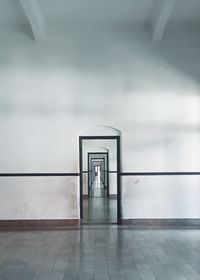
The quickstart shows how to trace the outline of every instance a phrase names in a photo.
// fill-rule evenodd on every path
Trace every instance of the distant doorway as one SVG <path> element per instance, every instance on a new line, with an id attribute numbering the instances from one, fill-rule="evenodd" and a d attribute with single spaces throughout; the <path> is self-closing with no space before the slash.
<path id="1" fill-rule="evenodd" d="M 80 216 L 83 224 L 114 224 L 120 223 L 121 217 L 121 199 L 120 176 L 120 136 L 79 136 L 79 156 L 80 178 Z M 95 145 L 107 147 L 108 152 L 99 152 L 95 151 Z M 92 151 L 88 152 L 88 147 L 92 147 Z"/>
<path id="2" fill-rule="evenodd" d="M 97 194 L 98 193 L 98 189 L 101 189 L 100 192 L 103 196 L 109 197 L 109 153 L 107 152 L 88 152 L 88 169 L 87 167 L 88 173 L 88 193 L 91 197 L 95 195 L 95 190 Z M 94 181 L 95 179 L 97 188 L 91 188 L 94 187 Z"/>

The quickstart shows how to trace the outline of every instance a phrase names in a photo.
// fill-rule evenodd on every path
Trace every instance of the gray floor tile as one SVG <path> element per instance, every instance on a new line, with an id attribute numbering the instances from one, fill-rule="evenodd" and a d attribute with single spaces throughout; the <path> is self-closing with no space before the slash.
<path id="1" fill-rule="evenodd" d="M 130 227 L 110 226 L 101 225 L 103 226 L 83 226 L 81 230 L 37 232 L 0 232 L 0 280 L 64 280 L 119 280 L 200 280 L 200 253 L 199 249 L 200 239 L 200 230 L 134 230 Z"/>

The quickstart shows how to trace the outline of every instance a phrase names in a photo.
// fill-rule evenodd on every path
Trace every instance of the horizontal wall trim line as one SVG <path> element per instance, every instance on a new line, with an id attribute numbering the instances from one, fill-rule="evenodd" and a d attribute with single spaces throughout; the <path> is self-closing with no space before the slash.
<path id="1" fill-rule="evenodd" d="M 0 231 L 4 231 L 11 230 L 13 231 L 18 230 L 52 230 L 63 229 L 67 229 L 70 227 L 77 227 L 81 224 L 79 219 L 36 219 L 34 220 L 0 220 Z"/>
<path id="2" fill-rule="evenodd" d="M 80 174 L 78 173 L 0 173 L 0 177 L 57 177 L 55 176 L 67 177 L 80 176 Z"/>
<path id="3" fill-rule="evenodd" d="M 108 139 L 116 140 L 121 137 L 119 135 L 113 136 L 108 136 L 110 135 L 106 136 L 79 136 L 80 139 L 85 140 L 103 139 L 107 140 Z"/>
<path id="4" fill-rule="evenodd" d="M 117 173 L 117 171 L 113 171 L 101 170 L 103 172 L 113 173 Z M 81 172 L 85 174 L 94 172 L 94 170 L 92 171 L 83 171 Z"/>
<path id="5" fill-rule="evenodd" d="M 188 176 L 195 175 L 200 175 L 200 172 L 121 172 L 120 175 L 123 176 L 185 176 L 190 175 Z"/>
<path id="6" fill-rule="evenodd" d="M 196 176 L 200 176 L 200 172 L 122 172 L 118 174 L 121 176 Z M 80 176 L 80 173 L 0 173 L 0 177 L 60 177 L 71 177 Z M 109 171 L 109 173 L 117 173 L 117 171 Z M 88 171 L 83 171 L 83 173 L 88 173 Z"/>
<path id="7" fill-rule="evenodd" d="M 177 218 L 175 219 L 121 219 L 121 224 L 124 225 L 131 225 L 137 228 L 161 228 L 159 229 L 166 228 L 200 228 L 200 218 Z"/>
<path id="8" fill-rule="evenodd" d="M 107 152 L 88 152 L 89 155 L 93 154 L 91 155 L 96 154 L 94 155 L 98 154 L 96 155 L 100 154 L 104 154 L 102 155 L 107 154 L 109 153 Z"/>

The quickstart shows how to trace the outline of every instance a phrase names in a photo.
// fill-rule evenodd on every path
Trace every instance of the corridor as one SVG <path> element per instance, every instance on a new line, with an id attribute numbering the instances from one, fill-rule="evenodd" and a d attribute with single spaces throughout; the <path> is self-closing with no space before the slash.
<path id="1" fill-rule="evenodd" d="M 100 176 L 95 176 L 94 180 L 92 184 L 92 186 L 90 192 L 90 197 L 102 197 L 106 196 L 106 190 L 102 181 L 101 180 Z"/>
<path id="2" fill-rule="evenodd" d="M 99 176 L 95 176 L 91 189 L 89 197 L 84 199 L 83 203 L 84 223 L 96 224 L 100 223 L 116 223 L 117 217 L 117 199 L 115 198 L 111 198 L 107 197 L 107 193 L 101 180 Z"/>
<path id="3" fill-rule="evenodd" d="M 200 280 L 200 0 L 57 0 L 0 0 L 0 280 Z"/>

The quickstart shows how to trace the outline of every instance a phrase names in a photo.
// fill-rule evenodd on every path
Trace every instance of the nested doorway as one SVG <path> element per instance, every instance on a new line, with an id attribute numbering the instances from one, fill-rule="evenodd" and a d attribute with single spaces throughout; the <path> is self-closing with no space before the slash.
<path id="1" fill-rule="evenodd" d="M 87 169 L 88 173 L 88 194 L 92 197 L 100 195 L 104 197 L 109 197 L 109 152 L 88 152 L 88 165 Z M 94 182 L 96 182 L 96 189 L 94 183 Z"/>
<path id="2" fill-rule="evenodd" d="M 80 179 L 80 217 L 83 224 L 116 224 L 120 223 L 121 217 L 121 197 L 120 174 L 120 136 L 79 136 L 79 157 Z M 105 152 L 99 152 L 97 146 L 103 146 L 108 150 Z"/>

